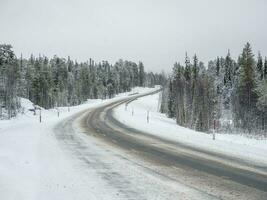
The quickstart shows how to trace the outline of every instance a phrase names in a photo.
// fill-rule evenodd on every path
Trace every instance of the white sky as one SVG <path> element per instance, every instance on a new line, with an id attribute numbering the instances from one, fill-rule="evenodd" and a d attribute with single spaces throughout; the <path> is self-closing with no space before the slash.
<path id="1" fill-rule="evenodd" d="M 264 56 L 267 56 L 267 0 L 136 0 L 0 0 L 0 43 L 8 43 L 12 44 L 17 55 L 21 53 L 27 58 L 32 53 L 38 57 L 38 53 L 50 56 L 57 55 L 63 57 L 71 56 L 71 58 L 80 61 L 85 61 L 92 57 L 95 61 L 107 60 L 113 63 L 121 58 L 138 62 L 140 60 L 144 62 L 146 69 L 156 71 L 170 71 L 175 61 L 184 62 L 185 50 L 192 57 L 195 52 L 204 63 L 216 56 L 225 56 L 229 48 L 234 58 L 238 56 L 247 41 L 251 42 L 255 55 L 260 50 Z"/>

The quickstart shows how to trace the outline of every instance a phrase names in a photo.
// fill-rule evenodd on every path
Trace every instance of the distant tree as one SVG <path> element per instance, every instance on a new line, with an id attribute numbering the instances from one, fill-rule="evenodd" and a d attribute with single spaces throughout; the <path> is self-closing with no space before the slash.
<path id="1" fill-rule="evenodd" d="M 144 66 L 142 62 L 139 62 L 139 86 L 142 86 L 140 87 L 144 86 L 145 81 L 145 77 Z"/>
<path id="2" fill-rule="evenodd" d="M 216 62 L 216 75 L 219 76 L 220 72 L 220 61 L 219 57 L 217 57 Z"/>
<path id="3" fill-rule="evenodd" d="M 263 64 L 262 57 L 260 53 L 258 54 L 257 67 L 257 72 L 260 80 L 262 80 L 264 75 Z"/>
<path id="4" fill-rule="evenodd" d="M 242 125 L 242 127 L 245 127 L 250 132 L 254 125 L 254 118 L 256 109 L 257 97 L 258 97 L 255 91 L 256 86 L 255 73 L 255 62 L 251 47 L 249 43 L 247 43 L 244 48 L 241 56 L 239 66 L 240 64 L 240 78 L 238 86 L 237 95 L 239 100 L 240 108 L 236 114 L 241 121 Z"/>
<path id="5" fill-rule="evenodd" d="M 224 78 L 224 85 L 227 85 L 227 87 L 231 87 L 232 85 L 232 74 L 233 66 L 233 62 L 230 55 L 230 54 L 229 50 L 225 59 L 225 67 L 224 71 L 225 69 Z"/>
<path id="6" fill-rule="evenodd" d="M 168 101 L 168 117 L 173 118 L 175 117 L 175 100 L 174 96 L 175 94 L 173 86 L 173 83 L 170 79 L 169 86 Z"/>
<path id="7" fill-rule="evenodd" d="M 267 59 L 265 56 L 264 68 L 264 72 L 263 73 L 264 79 L 267 79 Z"/>
<path id="8" fill-rule="evenodd" d="M 198 59 L 196 55 L 196 53 L 193 58 L 193 67 L 192 71 L 193 73 L 193 79 L 196 79 L 198 75 L 199 72 Z"/>
<path id="9" fill-rule="evenodd" d="M 17 95 L 18 91 L 18 85 L 17 85 L 20 78 L 20 71 L 18 63 L 15 55 L 12 49 L 11 45 L 2 44 L 4 45 L 0 45 L 0 110 L 0 118 L 1 118 L 5 117 L 4 114 L 5 110 L 7 113 L 6 117 L 10 118 L 13 116 L 15 116 L 19 108 L 19 103 Z"/>

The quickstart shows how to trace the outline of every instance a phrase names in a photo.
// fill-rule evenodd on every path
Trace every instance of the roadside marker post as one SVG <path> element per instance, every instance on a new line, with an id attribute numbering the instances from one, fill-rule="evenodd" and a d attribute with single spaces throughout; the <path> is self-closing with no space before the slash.
<path id="1" fill-rule="evenodd" d="M 0 103 L 0 120 L 2 117 L 3 113 L 2 109 L 4 108 L 4 105 L 1 101 Z"/>
<path id="2" fill-rule="evenodd" d="M 147 110 L 147 123 L 149 123 L 149 110 Z"/>
<path id="3" fill-rule="evenodd" d="M 39 114 L 39 122 L 41 123 L 42 122 L 42 118 L 41 109 L 40 107 Z"/>
<path id="4" fill-rule="evenodd" d="M 57 115 L 59 118 L 59 111 L 58 102 L 56 102 L 56 105 Z"/>
<path id="5" fill-rule="evenodd" d="M 1 101 L 0 104 L 0 120 L 2 117 L 2 106 L 3 106 Z"/>
<path id="6" fill-rule="evenodd" d="M 36 114 L 36 105 L 33 104 L 34 107 L 33 112 L 34 117 Z"/>
<path id="7" fill-rule="evenodd" d="M 34 115 L 37 115 L 37 112 L 39 110 L 39 122 L 41 123 L 42 122 L 42 118 L 41 107 L 37 105 L 34 105 L 33 103 L 34 109 L 33 108 Z M 37 116 L 37 117 L 38 117 L 38 116 Z"/>
<path id="8" fill-rule="evenodd" d="M 215 132 L 216 124 L 216 120 L 214 120 L 213 135 L 213 140 L 215 140 Z"/>

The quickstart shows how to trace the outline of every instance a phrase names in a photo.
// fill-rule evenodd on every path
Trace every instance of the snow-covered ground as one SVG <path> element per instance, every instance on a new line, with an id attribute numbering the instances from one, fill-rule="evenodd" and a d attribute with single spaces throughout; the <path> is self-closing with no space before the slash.
<path id="1" fill-rule="evenodd" d="M 198 190 L 198 186 L 192 187 L 185 185 L 178 173 L 180 182 L 164 178 L 159 174 L 142 167 L 143 163 L 130 155 L 99 142 L 96 138 L 87 136 L 79 127 L 78 120 L 73 127 L 74 133 L 67 129 L 66 138 L 61 140 L 55 130 L 58 124 L 63 124 L 74 115 L 86 109 L 94 108 L 128 96 L 135 93 L 145 93 L 158 89 L 144 88 L 135 88 L 132 92 L 121 94 L 110 100 L 90 100 L 82 105 L 71 107 L 69 113 L 67 107 L 59 107 L 60 114 L 58 118 L 56 109 L 46 110 L 42 108 L 42 123 L 39 122 L 39 111 L 35 117 L 29 109 L 33 107 L 31 102 L 25 99 L 20 99 L 25 112 L 13 119 L 0 121 L 0 200 L 43 200 L 52 199 L 61 200 L 86 199 L 90 200 L 107 199 L 178 199 L 218 199 L 207 193 Z M 254 159 L 265 162 L 264 154 L 266 154 L 266 141 L 254 140 L 232 135 L 218 135 L 214 142 L 209 135 L 197 132 L 177 126 L 174 121 L 158 113 L 158 94 L 142 98 L 129 104 L 126 112 L 124 104 L 118 108 L 115 113 L 119 119 L 129 125 L 164 138 L 189 144 L 221 152 L 245 156 L 249 155 Z M 147 110 L 150 111 L 150 122 L 146 124 Z M 132 117 L 132 108 L 135 112 Z M 154 170 L 158 170 L 156 165 Z M 199 184 L 203 184 L 202 180 Z"/>
<path id="2" fill-rule="evenodd" d="M 137 92 L 144 93 L 153 90 L 148 88 L 136 88 L 130 92 L 121 94 L 110 100 L 89 100 L 84 104 L 78 106 L 70 107 L 70 113 L 67 107 L 59 107 L 60 114 L 58 118 L 57 113 L 57 109 L 48 110 L 42 109 L 42 123 L 39 122 L 39 110 L 35 116 L 29 109 L 33 108 L 32 103 L 26 99 L 21 99 L 21 103 L 24 110 L 24 114 L 19 114 L 16 118 L 9 120 L 4 120 L 0 121 L 0 199 L 7 200 L 23 199 L 28 200 L 45 199 L 98 199 L 93 195 L 98 193 L 110 200 L 110 195 L 102 193 L 103 183 L 96 178 L 94 174 L 90 174 L 89 182 L 84 179 L 84 175 L 79 168 L 75 168 L 73 164 L 73 160 L 64 153 L 57 140 L 53 130 L 56 124 L 62 120 L 66 119 L 70 116 L 83 110 L 99 106 L 112 101 L 120 99 Z"/>
<path id="3" fill-rule="evenodd" d="M 252 139 L 245 137 L 241 135 L 233 134 L 216 134 L 216 140 L 212 140 L 212 135 L 200 132 L 197 132 L 193 130 L 179 126 L 176 124 L 175 120 L 167 118 L 165 115 L 158 112 L 159 108 L 159 94 L 154 95 L 146 96 L 130 103 L 126 111 L 124 104 L 115 109 L 114 116 L 121 122 L 135 128 L 146 132 L 149 134 L 157 136 L 173 141 L 181 142 L 185 144 L 203 149 L 233 156 L 247 160 L 251 161 L 255 164 L 257 162 L 262 164 L 267 165 L 267 140 L 262 140 Z M 147 123 L 147 114 L 149 110 L 149 123 Z M 134 112 L 132 116 L 132 109 Z"/>

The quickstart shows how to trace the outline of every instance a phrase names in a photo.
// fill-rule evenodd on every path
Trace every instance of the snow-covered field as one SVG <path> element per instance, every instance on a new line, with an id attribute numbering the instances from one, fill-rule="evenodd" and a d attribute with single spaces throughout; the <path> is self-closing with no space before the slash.
<path id="1" fill-rule="evenodd" d="M 148 88 L 135 88 L 131 92 L 121 94 L 110 100 L 89 100 L 84 104 L 70 108 L 70 113 L 67 107 L 59 107 L 60 114 L 58 118 L 56 109 L 46 110 L 42 109 L 42 123 L 39 122 L 39 110 L 35 116 L 29 109 L 33 108 L 32 104 L 29 100 L 21 99 L 21 103 L 24 110 L 24 114 L 19 114 L 16 118 L 9 120 L 4 120 L 0 121 L 0 199 L 7 200 L 23 199 L 28 200 L 45 199 L 96 199 L 93 194 L 98 193 L 102 193 L 101 189 L 103 186 L 101 182 L 97 181 L 93 174 L 90 175 L 90 182 L 87 182 L 83 179 L 84 175 L 79 169 L 73 167 L 73 160 L 65 154 L 59 144 L 53 131 L 53 129 L 57 123 L 80 111 L 98 106 L 127 96 L 137 92 L 144 93 L 153 90 Z M 107 194 L 107 200 L 109 195 Z"/>
<path id="2" fill-rule="evenodd" d="M 203 149 L 233 156 L 247 160 L 251 161 L 255 164 L 257 162 L 262 164 L 267 165 L 267 140 L 262 140 L 252 139 L 245 137 L 241 135 L 233 134 L 216 134 L 216 140 L 212 140 L 212 134 L 208 134 L 199 132 L 186 128 L 177 125 L 175 120 L 167 118 L 165 115 L 158 112 L 159 106 L 158 99 L 159 101 L 159 94 L 154 95 L 146 96 L 130 103 L 126 111 L 124 104 L 115 109 L 114 116 L 121 122 L 135 128 L 146 132 L 152 135 L 158 136 L 175 142 L 175 141 L 184 143 L 185 144 Z M 149 110 L 149 123 L 147 123 L 147 114 Z M 134 113 L 132 116 L 132 111 Z"/>

